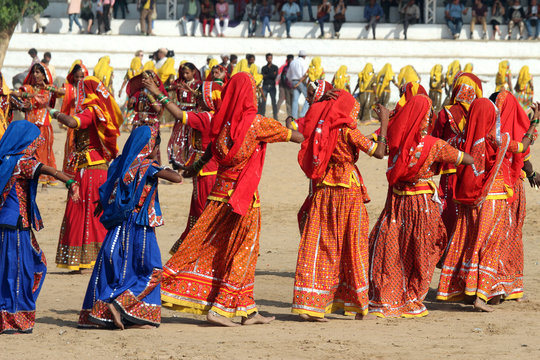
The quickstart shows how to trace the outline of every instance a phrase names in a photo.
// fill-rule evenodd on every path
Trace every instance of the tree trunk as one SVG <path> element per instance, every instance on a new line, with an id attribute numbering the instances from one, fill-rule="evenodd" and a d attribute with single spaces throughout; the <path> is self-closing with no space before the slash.
<path id="1" fill-rule="evenodd" d="M 1 31 L 0 32 L 0 70 L 2 69 L 5 57 L 6 54 L 9 46 L 10 40 L 14 32 L 17 23 L 16 23 Z"/>

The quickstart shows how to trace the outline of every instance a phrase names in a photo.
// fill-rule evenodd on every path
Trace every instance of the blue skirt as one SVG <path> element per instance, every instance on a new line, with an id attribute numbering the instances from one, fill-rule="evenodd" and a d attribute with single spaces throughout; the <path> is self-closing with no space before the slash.
<path id="1" fill-rule="evenodd" d="M 88 287 L 79 319 L 79 326 L 84 327 L 101 326 L 111 328 L 115 327 L 108 304 L 113 304 L 120 313 L 125 327 L 133 324 L 159 326 L 161 317 L 160 283 L 162 275 L 162 266 L 160 252 L 155 234 L 154 228 L 135 224 L 136 214 L 132 214 L 130 218 L 118 226 L 108 231 L 98 255 Z"/>
<path id="2" fill-rule="evenodd" d="M 41 289 L 47 270 L 45 257 L 36 240 L 31 230 L 23 230 L 7 228 L 0 228 L 0 333 L 32 333 L 35 321 L 35 304 Z"/>

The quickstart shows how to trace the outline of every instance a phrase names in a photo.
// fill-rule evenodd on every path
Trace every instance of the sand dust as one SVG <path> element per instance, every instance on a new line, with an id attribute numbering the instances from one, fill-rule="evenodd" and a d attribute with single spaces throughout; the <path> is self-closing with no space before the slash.
<path id="1" fill-rule="evenodd" d="M 540 353 L 538 334 L 540 327 L 540 281 L 538 221 L 540 210 L 540 193 L 527 186 L 527 216 L 524 229 L 525 257 L 525 293 L 530 301 L 524 303 L 508 302 L 502 304 L 492 313 L 477 313 L 464 305 L 433 302 L 439 275 L 436 271 L 426 305 L 431 313 L 423 319 L 392 319 L 355 322 L 350 316 L 330 315 L 330 323 L 302 323 L 290 311 L 299 236 L 296 214 L 306 195 L 308 184 L 297 163 L 298 144 L 269 144 L 260 190 L 262 202 L 262 227 L 260 252 L 256 274 L 255 297 L 261 313 L 275 315 L 277 319 L 271 325 L 233 328 L 209 327 L 201 317 L 163 309 L 161 326 L 154 330 L 136 330 L 114 331 L 77 329 L 77 320 L 90 275 L 69 275 L 67 270 L 57 268 L 54 263 L 59 230 L 65 207 L 66 189 L 61 186 L 38 193 L 38 203 L 46 227 L 36 235 L 49 263 L 47 276 L 37 304 L 37 317 L 33 335 L 0 335 L 0 359 L 193 359 L 229 359 L 242 358 L 303 359 L 324 358 L 359 359 L 439 359 L 536 358 Z M 180 185 L 160 185 L 159 190 L 166 225 L 158 229 L 157 236 L 164 263 L 169 259 L 168 251 L 185 227 L 192 188 L 190 180 Z M 385 176 L 386 162 L 361 155 L 358 164 L 372 201 L 367 206 L 372 227 L 385 202 L 387 184 Z M 57 163 L 61 163 L 66 132 L 56 129 L 54 146 Z M 540 170 L 540 148 L 533 148 L 533 161 Z M 163 133 L 162 151 L 164 155 L 170 132 L 166 129 Z M 365 134 L 376 129 L 370 126 L 360 128 Z M 121 144 L 127 139 L 128 134 L 122 133 Z"/>

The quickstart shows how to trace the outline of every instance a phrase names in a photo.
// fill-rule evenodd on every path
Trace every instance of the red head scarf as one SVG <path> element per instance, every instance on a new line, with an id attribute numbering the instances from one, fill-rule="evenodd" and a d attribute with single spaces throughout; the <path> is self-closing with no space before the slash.
<path id="1" fill-rule="evenodd" d="M 230 166 L 239 150 L 249 129 L 254 121 L 257 114 L 257 100 L 255 80 L 250 73 L 241 72 L 234 75 L 222 91 L 222 105 L 212 120 L 211 138 L 215 138 L 227 125 L 232 146 L 223 152 L 217 151 L 216 144 L 213 144 L 214 159 L 222 166 Z M 238 178 L 236 187 L 228 202 L 232 207 L 234 212 L 244 216 L 247 211 L 259 184 L 265 157 L 266 143 L 260 143 L 258 148 L 253 153 Z"/>
<path id="2" fill-rule="evenodd" d="M 467 116 L 470 106 L 474 100 L 483 96 L 481 80 L 478 77 L 471 73 L 465 73 L 461 72 L 456 75 L 453 85 L 452 94 L 449 105 L 445 107 L 450 119 L 450 125 L 456 134 L 462 132 L 466 126 Z"/>
<path id="3" fill-rule="evenodd" d="M 82 62 L 82 60 L 76 60 L 72 65 L 70 70 L 66 78 L 66 82 L 64 85 L 65 93 L 62 104 L 61 112 L 65 114 L 72 115 L 74 111 L 75 103 L 75 85 L 74 76 L 76 72 L 80 70 L 83 72 L 83 76 L 86 77 L 88 76 L 88 70 Z"/>
<path id="4" fill-rule="evenodd" d="M 488 99 L 482 98 L 474 101 L 471 106 L 467 123 L 466 134 L 466 138 L 463 150 L 473 156 L 474 160 L 474 164 L 470 166 L 459 166 L 457 169 L 457 180 L 454 195 L 454 200 L 465 205 L 477 206 L 481 204 L 489 192 L 504 159 L 509 143 L 509 135 L 501 133 L 501 124 L 498 108 Z"/>
<path id="5" fill-rule="evenodd" d="M 206 81 L 202 83 L 201 92 L 201 97 L 197 100 L 205 110 L 214 111 L 218 111 L 221 107 L 221 96 L 223 88 L 219 83 L 211 81 Z"/>
<path id="6" fill-rule="evenodd" d="M 356 128 L 356 121 L 359 109 L 359 105 L 351 94 L 346 91 L 338 90 L 339 95 L 337 99 L 318 102 L 313 103 L 310 107 L 303 120 L 303 127 L 302 132 L 305 138 L 298 156 L 298 161 L 302 169 L 307 176 L 312 179 L 317 179 L 323 176 L 333 152 L 336 146 L 339 133 L 339 129 L 345 126 L 352 129 Z"/>
<path id="7" fill-rule="evenodd" d="M 408 182 L 416 175 L 428 156 L 431 148 L 437 139 L 429 135 L 431 133 L 433 112 L 431 107 L 432 103 L 428 96 L 422 95 L 415 95 L 394 116 L 388 128 L 388 142 L 389 154 L 387 176 L 388 181 L 391 187 L 398 182 Z"/>
<path id="8" fill-rule="evenodd" d="M 89 76 L 80 81 L 77 86 L 76 112 L 80 112 L 88 108 L 92 108 L 97 116 L 97 120 L 95 124 L 100 140 L 103 146 L 103 154 L 106 160 L 109 161 L 115 158 L 118 152 L 117 138 L 120 134 L 119 128 L 123 122 L 122 112 L 113 97 L 98 78 L 93 76 Z"/>
<path id="9" fill-rule="evenodd" d="M 428 95 L 424 87 L 418 83 L 414 82 L 409 82 L 404 84 L 400 90 L 400 98 L 394 110 L 395 113 L 406 104 L 406 102 L 416 95 L 423 95 L 428 96 Z"/>
<path id="10" fill-rule="evenodd" d="M 530 121 L 528 117 L 515 96 L 506 90 L 502 90 L 497 96 L 495 103 L 500 113 L 501 123 L 501 132 L 510 134 L 510 139 L 521 142 L 530 125 Z M 503 166 L 505 170 L 505 180 L 508 185 L 513 187 L 520 177 L 522 168 L 524 164 L 524 154 L 515 154 L 506 152 Z"/>
<path id="11" fill-rule="evenodd" d="M 88 70 L 81 60 L 76 60 L 72 65 L 70 70 L 66 78 L 68 84 L 75 85 L 77 84 L 74 84 L 74 76 L 77 71 L 80 70 L 83 72 L 84 77 L 87 77 L 89 74 Z"/>
<path id="12" fill-rule="evenodd" d="M 329 91 L 333 88 L 332 84 L 326 81 L 322 80 L 316 80 L 314 81 L 309 83 L 309 87 L 313 88 L 315 92 L 311 103 L 315 103 L 321 100 L 322 97 Z"/>
<path id="13" fill-rule="evenodd" d="M 213 66 L 212 69 L 209 73 L 205 80 L 206 81 L 216 81 L 213 76 L 213 72 L 212 71 L 214 68 L 217 68 L 226 75 L 224 79 L 222 79 L 223 86 L 230 80 L 229 77 L 227 70 L 224 66 L 218 64 L 218 65 Z"/>
<path id="14" fill-rule="evenodd" d="M 47 66 L 43 63 L 35 63 L 31 68 L 25 79 L 23 83 L 23 85 L 28 85 L 35 86 L 36 84 L 33 74 L 34 67 L 38 67 L 42 69 L 45 74 L 44 78 L 44 82 L 47 84 L 52 84 L 53 82 L 52 76 Z"/>

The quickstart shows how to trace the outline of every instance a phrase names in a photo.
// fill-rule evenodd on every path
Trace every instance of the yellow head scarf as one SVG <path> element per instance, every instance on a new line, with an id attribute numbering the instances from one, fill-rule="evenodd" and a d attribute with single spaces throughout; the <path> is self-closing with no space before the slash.
<path id="1" fill-rule="evenodd" d="M 311 62 L 308 69 L 308 76 L 310 81 L 314 81 L 325 78 L 324 77 L 324 70 L 321 65 L 321 58 L 319 57 L 314 57 Z"/>
<path id="2" fill-rule="evenodd" d="M 241 59 L 236 65 L 233 71 L 231 76 L 235 75 L 236 73 L 243 72 L 250 73 L 254 78 L 257 86 L 262 82 L 263 78 L 263 77 L 260 73 L 259 75 L 257 67 L 255 64 L 249 65 L 247 59 Z"/>
<path id="3" fill-rule="evenodd" d="M 110 58 L 109 56 L 105 56 L 101 58 L 100 58 L 97 64 L 94 69 L 94 76 L 98 78 L 105 86 L 105 87 L 109 88 L 110 82 L 111 82 L 112 74 L 114 69 L 110 65 Z"/>
<path id="4" fill-rule="evenodd" d="M 157 70 L 153 61 L 152 60 L 148 60 L 144 65 L 142 70 L 143 72 L 149 70 L 153 71 L 153 72 L 157 73 Z"/>
<path id="5" fill-rule="evenodd" d="M 339 67 L 339 68 L 335 74 L 332 82 L 334 87 L 337 89 L 347 90 L 347 86 L 350 82 L 350 78 L 347 74 L 347 66 L 343 65 Z"/>
<path id="6" fill-rule="evenodd" d="M 529 67 L 526 65 L 520 69 L 518 80 L 517 83 L 518 83 L 519 91 L 523 91 L 529 82 L 531 81 L 532 77 L 529 72 Z"/>
<path id="7" fill-rule="evenodd" d="M 358 74 L 359 92 L 363 92 L 367 91 L 374 76 L 374 71 L 373 66 L 371 63 L 367 63 L 362 71 Z"/>
<path id="8" fill-rule="evenodd" d="M 127 75 L 128 79 L 132 79 L 134 77 L 142 73 L 143 67 L 140 57 L 137 56 L 133 58 L 131 62 L 130 67 L 127 72 Z"/>
<path id="9" fill-rule="evenodd" d="M 441 64 L 436 64 L 432 69 L 430 73 L 430 86 L 431 84 L 433 88 L 437 86 L 441 83 L 442 79 L 442 72 L 443 68 Z"/>
<path id="10" fill-rule="evenodd" d="M 157 72 L 157 74 L 162 82 L 163 83 L 165 83 L 171 76 L 175 76 L 176 74 L 174 58 L 170 57 L 169 57 Z"/>
<path id="11" fill-rule="evenodd" d="M 454 60 L 449 66 L 447 70 L 446 77 L 446 82 L 450 87 L 453 85 L 454 79 L 457 74 L 457 73 L 461 71 L 461 66 L 458 60 Z"/>
<path id="12" fill-rule="evenodd" d="M 507 73 L 509 73 L 509 62 L 508 60 L 504 60 L 499 63 L 499 68 L 498 72 L 496 76 L 496 87 L 495 92 L 497 92 L 504 88 L 507 83 Z"/>
<path id="13" fill-rule="evenodd" d="M 234 75 L 239 72 L 250 72 L 250 70 L 247 59 L 241 59 L 236 65 L 232 72 L 231 76 Z"/>
<path id="14" fill-rule="evenodd" d="M 204 80 L 207 78 L 211 71 L 213 67 L 219 64 L 218 60 L 213 58 L 212 58 L 208 64 L 208 68 L 206 70 L 204 76 Z"/>
<path id="15" fill-rule="evenodd" d="M 376 92 L 378 97 L 380 97 L 386 88 L 392 80 L 394 78 L 395 74 L 392 69 L 391 64 L 387 63 L 383 67 L 377 75 L 377 87 Z"/>
<path id="16" fill-rule="evenodd" d="M 7 85 L 3 75 L 0 72 L 1 81 L 0 98 L 0 138 L 2 137 L 8 125 L 8 117 L 10 106 L 10 97 L 11 91 Z M 5 97 L 5 99 L 1 99 L 1 98 Z"/>
<path id="17" fill-rule="evenodd" d="M 409 82 L 418 82 L 419 78 L 414 68 L 410 65 L 406 65 L 401 69 L 399 74 L 398 77 L 398 84 L 400 88 L 402 86 Z"/>
<path id="18" fill-rule="evenodd" d="M 473 64 L 471 63 L 467 63 L 464 68 L 463 71 L 463 72 L 472 73 L 473 71 Z"/>
<path id="19" fill-rule="evenodd" d="M 258 73 L 258 70 L 256 65 L 254 64 L 252 64 L 249 69 L 249 71 L 253 76 L 255 80 L 257 86 L 259 86 L 261 83 L 263 79 L 263 75 Z"/>

